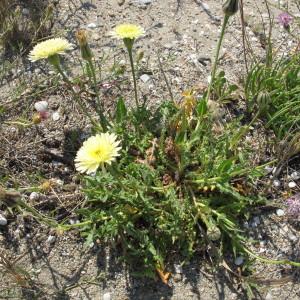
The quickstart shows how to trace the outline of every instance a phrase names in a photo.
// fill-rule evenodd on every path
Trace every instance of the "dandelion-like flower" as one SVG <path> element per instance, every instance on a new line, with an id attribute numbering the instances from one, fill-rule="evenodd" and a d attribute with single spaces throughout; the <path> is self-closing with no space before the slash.
<path id="1" fill-rule="evenodd" d="M 79 172 L 84 173 L 90 174 L 96 171 L 99 166 L 104 166 L 105 163 L 110 164 L 114 161 L 119 154 L 120 147 L 119 146 L 120 141 L 117 141 L 117 136 L 114 134 L 106 133 L 102 133 L 91 137 L 83 143 L 83 145 L 77 153 L 75 160 L 75 167 Z"/>
<path id="2" fill-rule="evenodd" d="M 135 39 L 143 35 L 145 32 L 143 28 L 141 26 L 133 24 L 121 24 L 117 26 L 116 26 L 114 30 L 111 33 L 111 35 L 119 39 Z"/>
<path id="3" fill-rule="evenodd" d="M 46 59 L 58 54 L 63 54 L 65 51 L 73 49 L 72 44 L 70 44 L 66 39 L 60 38 L 54 38 L 39 43 L 33 48 L 29 55 L 29 59 L 34 62 L 35 61 L 42 59 Z"/>
<path id="4" fill-rule="evenodd" d="M 286 29 L 288 29 L 293 19 L 292 16 L 291 17 L 288 13 L 282 12 L 284 13 L 279 14 L 278 19 L 279 23 Z"/>

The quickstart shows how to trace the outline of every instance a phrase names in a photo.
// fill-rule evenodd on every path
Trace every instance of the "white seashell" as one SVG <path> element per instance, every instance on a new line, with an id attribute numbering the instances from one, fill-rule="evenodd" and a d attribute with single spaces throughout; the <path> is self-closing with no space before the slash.
<path id="1" fill-rule="evenodd" d="M 48 103 L 45 101 L 39 101 L 34 104 L 35 109 L 39 112 L 46 112 L 48 109 Z"/>

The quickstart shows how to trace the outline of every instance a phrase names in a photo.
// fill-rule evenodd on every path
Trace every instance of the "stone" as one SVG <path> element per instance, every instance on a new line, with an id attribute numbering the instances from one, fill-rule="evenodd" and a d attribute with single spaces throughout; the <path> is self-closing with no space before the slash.
<path id="1" fill-rule="evenodd" d="M 291 178 L 294 180 L 298 180 L 300 177 L 300 173 L 295 171 L 296 172 L 294 172 L 291 174 Z"/>
<path id="2" fill-rule="evenodd" d="M 29 9 L 25 8 L 22 9 L 22 14 L 28 16 L 30 13 Z"/>
<path id="3" fill-rule="evenodd" d="M 298 185 L 293 181 L 292 181 L 288 183 L 288 187 L 290 188 L 294 188 Z"/>
<path id="4" fill-rule="evenodd" d="M 52 235 L 49 235 L 47 239 L 47 243 L 49 244 L 53 244 L 56 240 L 56 236 Z"/>
<path id="5" fill-rule="evenodd" d="M 277 216 L 284 216 L 285 214 L 285 212 L 281 209 L 277 209 L 276 212 Z"/>
<path id="6" fill-rule="evenodd" d="M 29 196 L 29 198 L 31 201 L 35 201 L 40 199 L 40 194 L 36 192 L 32 192 Z"/>
<path id="7" fill-rule="evenodd" d="M 125 0 L 118 0 L 118 5 L 121 6 L 125 3 Z"/>
<path id="8" fill-rule="evenodd" d="M 104 293 L 103 296 L 103 300 L 111 300 L 112 298 L 111 299 L 111 295 L 108 291 L 107 293 Z"/>
<path id="9" fill-rule="evenodd" d="M 4 226 L 7 225 L 7 220 L 1 213 L 0 215 L 0 226 Z"/>
<path id="10" fill-rule="evenodd" d="M 39 112 L 46 112 L 48 109 L 48 102 L 46 101 L 39 101 L 34 104 L 35 109 Z"/>
<path id="11" fill-rule="evenodd" d="M 52 120 L 54 121 L 58 121 L 60 119 L 60 115 L 59 112 L 54 112 L 52 115 Z"/>
<path id="12" fill-rule="evenodd" d="M 90 23 L 86 26 L 90 29 L 94 29 L 97 28 L 97 24 L 94 23 Z"/>
<path id="13" fill-rule="evenodd" d="M 239 266 L 243 264 L 244 262 L 244 258 L 241 256 L 240 256 L 236 258 L 234 262 L 235 264 L 235 265 Z"/>
<path id="14" fill-rule="evenodd" d="M 144 74 L 140 76 L 140 78 L 144 83 L 148 82 L 151 78 L 149 75 L 145 74 Z"/>
<path id="15" fill-rule="evenodd" d="M 180 264 L 176 264 L 174 265 L 175 273 L 180 274 L 184 273 L 183 272 L 182 266 Z"/>
<path id="16" fill-rule="evenodd" d="M 142 5 L 142 6 L 151 4 L 152 2 L 152 0 L 135 0 L 135 1 L 138 5 Z"/>
<path id="17" fill-rule="evenodd" d="M 275 187 L 279 187 L 281 184 L 279 180 L 275 179 L 273 182 L 273 186 Z"/>

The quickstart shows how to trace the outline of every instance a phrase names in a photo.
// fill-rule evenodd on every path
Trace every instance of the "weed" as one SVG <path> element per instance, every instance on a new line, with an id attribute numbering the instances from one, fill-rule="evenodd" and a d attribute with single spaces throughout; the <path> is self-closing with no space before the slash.
<path id="1" fill-rule="evenodd" d="M 248 103 L 248 107 L 251 112 L 255 108 L 260 109 L 259 93 L 266 92 L 270 95 L 270 100 L 268 104 L 268 108 L 262 116 L 265 120 L 266 126 L 272 128 L 277 136 L 277 137 L 282 138 L 289 132 L 299 128 L 300 122 L 299 116 L 300 110 L 300 92 L 299 85 L 300 81 L 298 75 L 300 71 L 299 60 L 299 54 L 292 55 L 294 56 L 281 58 L 279 61 L 269 66 L 262 64 L 257 64 L 250 70 L 246 80 L 245 89 L 245 93 Z"/>
<path id="2" fill-rule="evenodd" d="M 26 1 L 26 6 L 23 5 L 22 1 L 13 1 L 3 0 L 0 4 L 0 43 L 4 50 L 5 54 L 10 56 L 14 53 L 25 53 L 32 42 L 49 35 L 52 25 L 53 9 L 52 5 L 48 4 L 48 1 L 41 0 L 37 1 Z"/>

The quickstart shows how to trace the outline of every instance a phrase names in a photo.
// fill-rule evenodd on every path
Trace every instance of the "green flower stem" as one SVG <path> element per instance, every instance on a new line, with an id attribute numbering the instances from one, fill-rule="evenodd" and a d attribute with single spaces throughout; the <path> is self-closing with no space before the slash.
<path id="1" fill-rule="evenodd" d="M 49 57 L 49 61 L 50 63 L 55 69 L 63 78 L 63 79 L 67 84 L 69 86 L 75 100 L 80 107 L 83 112 L 84 112 L 91 122 L 97 129 L 99 126 L 88 111 L 87 109 L 81 100 L 79 96 L 73 89 L 73 84 L 65 74 L 60 64 L 59 57 L 58 55 L 53 55 L 55 56 Z"/>
<path id="2" fill-rule="evenodd" d="M 93 221 L 89 220 L 83 222 L 72 224 L 61 224 L 57 227 L 60 229 L 65 230 L 70 230 L 76 228 L 83 227 L 90 224 L 94 223 Z M 109 217 L 104 217 L 97 219 L 96 222 L 109 220 L 111 218 Z"/>
<path id="3" fill-rule="evenodd" d="M 240 129 L 237 133 L 232 139 L 231 143 L 230 144 L 230 148 L 232 151 L 236 149 L 237 146 L 240 141 L 249 131 L 251 127 L 257 120 L 260 115 L 261 115 L 262 111 L 260 110 L 259 110 L 248 125 L 241 127 Z"/>
<path id="4" fill-rule="evenodd" d="M 57 227 L 58 225 L 58 223 L 54 220 L 42 214 L 32 207 L 26 204 L 23 200 L 19 199 L 18 198 L 17 203 L 16 203 L 20 210 L 22 210 L 19 208 L 22 208 L 26 210 L 26 212 L 28 212 L 37 220 L 46 224 L 51 227 Z"/>
<path id="5" fill-rule="evenodd" d="M 254 253 L 245 247 L 243 249 L 246 253 L 255 258 L 261 261 L 266 263 L 278 265 L 279 264 L 285 265 L 289 265 L 293 266 L 300 267 L 300 262 L 296 262 L 288 260 L 273 260 L 262 257 Z"/>
<path id="6" fill-rule="evenodd" d="M 206 97 L 206 101 L 210 100 L 209 99 L 212 87 L 215 77 L 218 63 L 220 51 L 224 36 L 226 27 L 228 23 L 228 21 L 230 17 L 229 15 L 225 15 L 224 18 L 221 33 L 217 46 L 217 49 L 215 58 L 212 71 L 211 74 L 211 80 L 208 89 Z"/>
<path id="7" fill-rule="evenodd" d="M 100 123 L 104 131 L 107 131 L 108 123 L 108 122 L 104 115 L 103 110 L 103 105 L 100 100 L 99 92 L 97 86 L 97 82 L 95 68 L 91 58 L 87 60 L 87 61 L 92 74 L 93 80 L 94 90 L 96 94 L 97 107 L 96 110 L 98 114 L 100 119 Z"/>
<path id="8" fill-rule="evenodd" d="M 130 62 L 132 74 L 134 87 L 135 99 L 137 109 L 139 106 L 138 100 L 137 85 L 135 71 L 133 58 L 133 54 L 132 50 L 134 41 L 134 39 L 124 39 L 124 43 L 128 51 Z"/>

